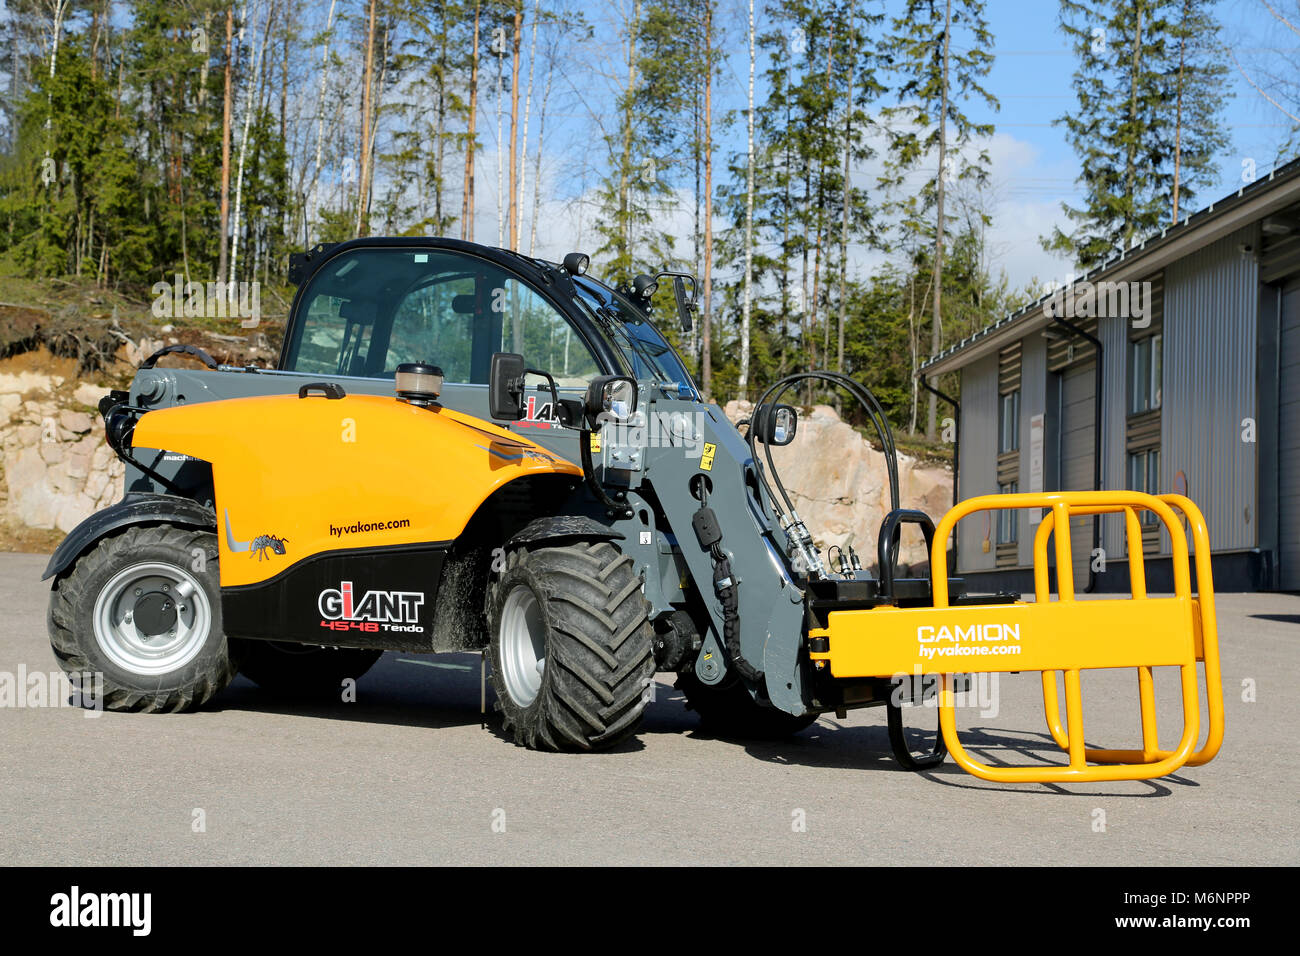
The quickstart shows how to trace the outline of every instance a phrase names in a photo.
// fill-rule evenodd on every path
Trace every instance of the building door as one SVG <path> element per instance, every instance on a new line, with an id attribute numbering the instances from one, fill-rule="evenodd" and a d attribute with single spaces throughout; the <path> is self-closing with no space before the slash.
<path id="1" fill-rule="evenodd" d="M 1282 305 L 1279 392 L 1280 401 L 1278 462 L 1279 470 L 1279 538 L 1281 587 L 1285 590 L 1300 590 L 1300 285 L 1293 285 L 1284 292 Z"/>
<path id="2" fill-rule="evenodd" d="M 1094 485 L 1095 361 L 1069 367 L 1061 371 L 1059 431 L 1060 490 L 1071 491 L 1092 490 Z M 1071 519 L 1071 545 L 1076 593 L 1087 585 L 1092 545 L 1092 517 L 1084 516 Z"/>

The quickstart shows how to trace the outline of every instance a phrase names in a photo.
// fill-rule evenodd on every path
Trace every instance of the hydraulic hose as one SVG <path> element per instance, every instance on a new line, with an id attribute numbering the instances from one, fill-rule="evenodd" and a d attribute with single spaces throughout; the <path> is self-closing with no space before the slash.
<path id="1" fill-rule="evenodd" d="M 890 488 L 891 508 L 896 511 L 900 506 L 900 494 L 896 448 L 887 418 L 881 405 L 869 388 L 840 373 L 823 370 L 798 373 L 785 377 L 768 388 L 758 401 L 756 408 L 767 406 L 773 409 L 783 394 L 799 382 L 810 380 L 824 381 L 843 388 L 865 409 L 880 439 L 885 457 Z M 767 491 L 782 527 L 800 538 L 810 538 L 797 517 L 796 511 L 772 459 L 771 444 L 765 443 L 764 457 L 768 466 L 764 469 L 754 444 L 758 437 L 752 423 L 746 438 L 759 480 Z M 802 551 L 808 544 L 802 540 L 795 545 Z"/>

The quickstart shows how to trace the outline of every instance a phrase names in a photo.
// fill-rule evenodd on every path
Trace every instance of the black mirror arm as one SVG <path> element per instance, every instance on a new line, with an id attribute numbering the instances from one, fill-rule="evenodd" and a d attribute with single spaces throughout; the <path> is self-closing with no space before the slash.
<path id="1" fill-rule="evenodd" d="M 545 378 L 548 384 L 552 399 L 552 407 L 555 411 L 558 418 L 561 405 L 556 384 L 552 375 L 548 372 L 532 368 L 525 368 L 523 377 L 519 380 L 521 397 L 525 387 L 524 383 L 527 375 L 532 374 Z"/>

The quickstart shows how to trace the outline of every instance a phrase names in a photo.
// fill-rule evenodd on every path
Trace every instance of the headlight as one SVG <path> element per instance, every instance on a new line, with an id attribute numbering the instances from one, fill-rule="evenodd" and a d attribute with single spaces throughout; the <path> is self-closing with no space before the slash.
<path id="1" fill-rule="evenodd" d="M 619 376 L 601 376 L 592 380 L 588 388 L 585 402 L 586 412 L 591 423 L 597 424 L 602 416 L 618 421 L 627 421 L 636 410 L 637 396 L 636 382 L 632 378 Z"/>

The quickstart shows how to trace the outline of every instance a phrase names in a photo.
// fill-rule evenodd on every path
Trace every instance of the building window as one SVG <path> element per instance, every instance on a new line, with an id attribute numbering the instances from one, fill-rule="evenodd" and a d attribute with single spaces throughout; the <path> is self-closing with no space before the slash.
<path id="1" fill-rule="evenodd" d="M 1155 334 L 1129 343 L 1130 391 L 1129 414 L 1134 415 L 1160 409 L 1162 401 L 1162 334 Z"/>
<path id="2" fill-rule="evenodd" d="M 1154 448 L 1127 455 L 1128 471 L 1128 489 L 1154 495 L 1159 494 L 1160 449 Z M 1143 511 L 1140 516 L 1143 524 L 1156 525 L 1159 519 L 1153 512 Z"/>
<path id="3" fill-rule="evenodd" d="M 999 454 L 1019 451 L 1019 428 L 1020 392 L 1018 389 L 1000 396 L 999 441 Z"/>
<path id="4" fill-rule="evenodd" d="M 1014 509 L 999 509 L 997 513 L 997 541 L 998 545 L 1015 544 L 1018 540 L 1018 511 Z M 1014 482 L 999 484 L 999 494 L 1018 494 L 1018 482 Z"/>

